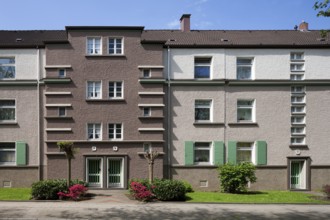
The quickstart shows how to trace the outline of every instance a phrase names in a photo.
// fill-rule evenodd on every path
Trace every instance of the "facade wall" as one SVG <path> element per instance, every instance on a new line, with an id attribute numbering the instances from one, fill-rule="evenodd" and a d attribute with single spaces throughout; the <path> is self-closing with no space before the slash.
<path id="1" fill-rule="evenodd" d="M 26 187 L 31 187 L 32 183 L 38 181 L 39 177 L 39 173 L 38 168 L 37 166 L 29 166 L 27 167 L 0 167 L 0 188 L 5 187 L 21 188 Z"/>

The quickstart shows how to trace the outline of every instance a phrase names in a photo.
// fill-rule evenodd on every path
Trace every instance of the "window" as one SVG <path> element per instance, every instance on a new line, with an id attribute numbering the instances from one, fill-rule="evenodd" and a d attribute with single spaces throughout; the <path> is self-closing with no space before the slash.
<path id="1" fill-rule="evenodd" d="M 212 101 L 210 100 L 195 100 L 195 121 L 211 121 L 211 109 Z"/>
<path id="2" fill-rule="evenodd" d="M 292 95 L 291 98 L 291 103 L 304 103 L 305 102 L 305 98 L 304 95 Z"/>
<path id="3" fill-rule="evenodd" d="M 210 74 L 211 58 L 195 58 L 195 62 L 194 67 L 195 67 L 194 71 L 194 75 L 195 79 L 208 79 L 210 78 Z"/>
<path id="4" fill-rule="evenodd" d="M 291 74 L 290 77 L 291 80 L 303 80 L 304 78 L 304 74 Z"/>
<path id="5" fill-rule="evenodd" d="M 151 70 L 149 69 L 143 69 L 143 78 L 150 78 L 151 76 Z"/>
<path id="6" fill-rule="evenodd" d="M 248 162 L 254 163 L 253 162 L 252 154 L 253 148 L 254 143 L 237 143 L 237 163 Z"/>
<path id="7" fill-rule="evenodd" d="M 59 78 L 64 78 L 66 76 L 66 72 L 65 69 L 59 69 L 58 74 Z"/>
<path id="8" fill-rule="evenodd" d="M 211 164 L 211 143 L 200 143 L 196 142 L 194 145 L 194 163 L 197 164 Z"/>
<path id="9" fill-rule="evenodd" d="M 143 146 L 143 152 L 151 152 L 152 150 L 151 144 L 149 143 L 144 143 Z"/>
<path id="10" fill-rule="evenodd" d="M 0 165 L 16 165 L 16 156 L 15 143 L 0 143 Z"/>
<path id="11" fill-rule="evenodd" d="M 294 93 L 304 93 L 305 91 L 305 87 L 303 86 L 292 86 L 291 88 L 291 92 Z"/>
<path id="12" fill-rule="evenodd" d="M 303 137 L 292 137 L 291 140 L 291 144 L 298 144 L 296 145 L 301 144 L 305 144 L 305 138 Z"/>
<path id="13" fill-rule="evenodd" d="M 123 54 L 123 39 L 121 38 L 109 38 L 109 49 L 108 53 L 111 54 Z"/>
<path id="14" fill-rule="evenodd" d="M 123 98 L 123 83 L 121 82 L 109 82 L 109 98 L 112 99 L 119 98 Z"/>
<path id="15" fill-rule="evenodd" d="M 302 52 L 294 52 L 290 54 L 290 57 L 291 61 L 303 61 L 304 59 L 304 53 Z"/>
<path id="16" fill-rule="evenodd" d="M 59 112 L 58 112 L 60 117 L 65 117 L 66 115 L 66 108 L 64 107 L 59 107 L 58 111 L 59 110 Z"/>
<path id="17" fill-rule="evenodd" d="M 16 74 L 15 67 L 15 58 L 0 58 L 0 79 L 8 79 L 15 78 L 15 72 Z"/>
<path id="18" fill-rule="evenodd" d="M 296 124 L 304 124 L 305 122 L 305 117 L 303 116 L 292 116 L 291 119 L 291 123 Z"/>
<path id="19" fill-rule="evenodd" d="M 122 124 L 109 124 L 109 139 L 122 139 Z"/>
<path id="20" fill-rule="evenodd" d="M 16 109 L 15 100 L 0 100 L 0 122 L 4 122 L 9 121 L 9 122 L 17 120 L 16 119 Z"/>
<path id="21" fill-rule="evenodd" d="M 97 123 L 92 123 L 94 124 L 88 124 L 88 139 L 91 140 L 101 140 L 101 124 Z"/>
<path id="22" fill-rule="evenodd" d="M 151 108 L 147 107 L 145 108 L 143 108 L 143 115 L 144 117 L 148 117 L 151 116 Z"/>
<path id="23" fill-rule="evenodd" d="M 240 80 L 247 80 L 252 79 L 252 71 L 253 59 L 251 58 L 237 58 L 237 79 Z"/>
<path id="24" fill-rule="evenodd" d="M 102 53 L 101 46 L 101 37 L 88 37 L 87 40 L 87 54 L 92 55 L 98 55 Z"/>
<path id="25" fill-rule="evenodd" d="M 291 127 L 291 134 L 296 135 L 306 134 L 305 133 L 305 128 L 303 127 Z"/>
<path id="26" fill-rule="evenodd" d="M 297 71 L 304 71 L 304 64 L 302 63 L 291 63 L 290 68 L 292 72 Z"/>
<path id="27" fill-rule="evenodd" d="M 238 100 L 237 103 L 237 121 L 239 122 L 244 121 L 248 121 L 252 122 L 255 121 L 254 118 L 254 100 Z"/>
<path id="28" fill-rule="evenodd" d="M 294 113 L 304 113 L 305 111 L 305 107 L 303 106 L 292 106 L 291 108 L 291 112 Z"/>
<path id="29" fill-rule="evenodd" d="M 95 81 L 91 82 L 88 82 L 87 89 L 87 98 L 90 99 L 101 99 L 101 82 L 99 81 Z"/>

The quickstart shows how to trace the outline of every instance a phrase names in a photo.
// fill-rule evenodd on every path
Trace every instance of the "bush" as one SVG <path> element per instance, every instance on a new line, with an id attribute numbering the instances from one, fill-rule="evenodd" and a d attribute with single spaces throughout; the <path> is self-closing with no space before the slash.
<path id="1" fill-rule="evenodd" d="M 59 197 L 61 199 L 66 197 L 76 201 L 77 200 L 81 199 L 85 194 L 88 189 L 84 186 L 80 184 L 75 184 L 69 188 L 69 192 L 67 193 L 62 192 L 58 192 L 57 194 Z"/>
<path id="2" fill-rule="evenodd" d="M 66 192 L 68 191 L 67 187 L 67 183 L 65 179 L 56 179 L 54 180 L 44 180 L 36 182 L 32 184 L 32 189 L 31 193 L 33 198 L 35 199 L 42 200 L 55 200 L 60 198 L 57 194 L 59 192 Z M 71 185 L 78 183 L 82 185 L 87 186 L 87 183 L 83 181 L 79 180 L 73 180 L 72 182 L 71 180 Z"/>
<path id="3" fill-rule="evenodd" d="M 324 192 L 329 199 L 330 197 L 330 185 L 324 185 L 322 188 L 322 192 Z"/>
<path id="4" fill-rule="evenodd" d="M 248 182 L 252 183 L 256 182 L 255 170 L 255 166 L 253 164 L 245 162 L 246 163 L 237 164 L 239 165 L 227 164 L 223 165 L 218 168 L 219 173 L 219 177 L 221 185 L 221 188 L 223 192 L 234 193 L 240 193 L 247 192 L 247 186 Z"/>
<path id="5" fill-rule="evenodd" d="M 155 196 L 154 195 L 151 190 L 149 190 L 146 186 L 139 182 L 135 182 L 133 180 L 130 184 L 130 192 L 133 197 L 138 200 L 143 201 L 149 201 L 153 200 Z"/>
<path id="6" fill-rule="evenodd" d="M 153 191 L 157 199 L 164 201 L 180 201 L 185 200 L 185 196 L 186 190 L 185 186 L 183 182 L 178 180 L 161 179 L 155 179 L 153 183 L 154 186 Z"/>
<path id="7" fill-rule="evenodd" d="M 186 193 L 193 192 L 194 192 L 194 191 L 191 184 L 187 181 L 183 180 L 182 179 L 182 183 L 184 184 L 186 190 L 185 191 Z"/>

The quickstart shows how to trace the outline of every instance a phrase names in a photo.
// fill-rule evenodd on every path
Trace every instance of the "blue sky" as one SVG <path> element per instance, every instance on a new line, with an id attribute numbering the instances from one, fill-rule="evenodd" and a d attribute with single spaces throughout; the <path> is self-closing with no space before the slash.
<path id="1" fill-rule="evenodd" d="M 191 19 L 191 28 L 209 30 L 217 29 L 222 30 L 239 30 L 243 29 L 252 30 L 267 30 L 274 29 L 291 30 L 303 20 L 309 23 L 309 28 L 313 30 L 318 29 L 330 29 L 330 18 L 316 17 L 316 12 L 313 8 L 314 0 L 8 0 L 1 0 L 0 27 L 1 30 L 40 30 L 63 29 L 68 26 L 145 26 L 145 29 L 179 29 L 179 19 L 182 14 L 192 14 Z"/>

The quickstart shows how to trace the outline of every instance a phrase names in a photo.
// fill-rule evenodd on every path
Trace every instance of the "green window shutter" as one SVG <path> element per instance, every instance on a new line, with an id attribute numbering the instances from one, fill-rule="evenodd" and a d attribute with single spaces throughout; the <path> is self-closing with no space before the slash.
<path id="1" fill-rule="evenodd" d="M 257 141 L 256 144 L 256 165 L 266 165 L 267 163 L 267 143 L 264 141 Z"/>
<path id="2" fill-rule="evenodd" d="M 225 159 L 224 150 L 224 143 L 221 141 L 215 141 L 214 144 L 214 164 L 217 165 L 223 165 L 224 163 L 224 157 Z"/>
<path id="3" fill-rule="evenodd" d="M 17 142 L 16 143 L 16 164 L 19 165 L 26 165 L 26 143 L 24 142 L 19 141 Z"/>
<path id="4" fill-rule="evenodd" d="M 194 163 L 194 142 L 190 141 L 185 141 L 185 165 L 193 165 Z"/>
<path id="5" fill-rule="evenodd" d="M 228 141 L 228 163 L 235 164 L 236 164 L 236 160 L 237 148 L 237 141 Z"/>

